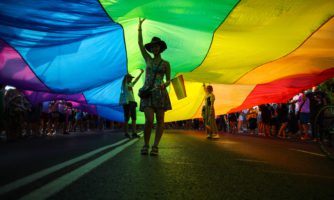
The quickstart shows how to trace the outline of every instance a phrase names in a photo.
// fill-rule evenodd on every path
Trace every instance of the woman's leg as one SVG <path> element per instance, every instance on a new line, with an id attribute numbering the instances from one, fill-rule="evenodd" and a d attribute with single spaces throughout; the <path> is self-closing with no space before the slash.
<path id="1" fill-rule="evenodd" d="M 132 123 L 132 137 L 138 137 L 137 133 L 136 120 L 136 110 L 137 104 L 134 102 L 130 102 L 130 115 Z"/>
<path id="2" fill-rule="evenodd" d="M 145 146 L 149 146 L 149 144 L 151 133 L 152 128 L 153 124 L 154 116 L 154 109 L 150 107 L 146 107 L 144 110 L 145 116 L 145 121 L 144 136 L 144 140 Z"/>
<path id="3" fill-rule="evenodd" d="M 287 137 L 286 134 L 287 122 L 284 122 L 281 127 L 282 131 L 282 135 L 284 139 L 285 138 Z"/>
<path id="4" fill-rule="evenodd" d="M 307 123 L 303 123 L 305 124 L 302 124 L 303 130 L 303 136 L 306 140 L 307 139 L 309 138 L 309 133 L 308 135 L 309 129 L 309 127 Z"/>
<path id="5" fill-rule="evenodd" d="M 287 123 L 285 122 L 282 123 L 277 136 L 280 137 L 286 138 L 285 137 L 285 131 Z"/>
<path id="6" fill-rule="evenodd" d="M 267 123 L 263 126 L 265 126 L 265 134 L 266 136 L 270 136 L 270 124 Z"/>
<path id="7" fill-rule="evenodd" d="M 242 131 L 242 121 L 240 120 L 238 120 L 238 123 L 237 128 L 239 133 L 243 132 Z"/>
<path id="8" fill-rule="evenodd" d="M 129 104 L 125 104 L 124 106 L 123 104 L 124 118 L 124 124 L 123 122 L 124 133 L 126 137 L 129 137 L 128 130 L 128 123 L 130 115 L 130 111 Z"/>
<path id="9" fill-rule="evenodd" d="M 137 134 L 136 121 L 137 120 L 132 120 L 132 133 L 133 135 Z"/>
<path id="10" fill-rule="evenodd" d="M 159 143 L 163 133 L 164 127 L 164 117 L 165 111 L 162 109 L 157 109 L 156 112 L 156 117 L 157 125 L 155 139 L 153 147 L 154 145 L 154 147 L 158 147 Z"/>

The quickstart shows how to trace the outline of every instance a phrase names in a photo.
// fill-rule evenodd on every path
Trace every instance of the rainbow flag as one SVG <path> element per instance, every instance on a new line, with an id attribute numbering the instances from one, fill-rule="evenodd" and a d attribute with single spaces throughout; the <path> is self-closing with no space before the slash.
<path id="1" fill-rule="evenodd" d="M 275 1 L 255 0 L 214 0 L 210 1 L 194 0 L 176 0 L 160 1 L 138 0 L 79 0 L 75 1 L 57 0 L 50 1 L 40 0 L 23 0 L 19 1 L 3 0 L 0 3 L 0 83 L 14 86 L 19 89 L 34 103 L 54 99 L 66 99 L 89 107 L 92 112 L 112 120 L 123 121 L 123 112 L 119 102 L 122 79 L 127 72 L 134 74 L 138 68 L 145 69 L 145 62 L 141 55 L 138 45 L 138 18 L 147 18 L 143 24 L 143 33 L 144 43 L 148 43 L 153 36 L 158 36 L 167 43 L 168 49 L 162 54 L 162 58 L 168 61 L 171 67 L 171 78 L 183 76 L 185 89 L 187 93 L 186 98 L 178 99 L 173 87 L 168 87 L 173 109 L 167 112 L 165 118 L 166 122 L 200 117 L 204 94 L 202 83 L 209 83 L 213 86 L 216 99 L 215 105 L 216 115 L 240 110 L 264 103 L 282 102 L 286 101 L 299 92 L 334 77 L 334 0 Z M 133 90 L 136 95 L 144 81 L 143 75 Z M 144 123 L 144 115 L 138 111 L 137 123 Z"/>

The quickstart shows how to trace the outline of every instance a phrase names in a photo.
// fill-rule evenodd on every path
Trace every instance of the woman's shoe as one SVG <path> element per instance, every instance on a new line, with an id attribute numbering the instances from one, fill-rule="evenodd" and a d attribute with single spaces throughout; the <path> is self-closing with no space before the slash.
<path id="1" fill-rule="evenodd" d="M 152 148 L 150 154 L 152 156 L 157 156 L 158 154 L 158 147 L 156 146 L 152 146 Z"/>
<path id="2" fill-rule="evenodd" d="M 145 145 L 144 145 L 141 150 L 141 155 L 147 155 L 149 150 L 149 146 Z"/>

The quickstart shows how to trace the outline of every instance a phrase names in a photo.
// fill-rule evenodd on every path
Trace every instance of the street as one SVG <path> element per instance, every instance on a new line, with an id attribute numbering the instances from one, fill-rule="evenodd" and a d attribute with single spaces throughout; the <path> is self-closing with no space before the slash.
<path id="1" fill-rule="evenodd" d="M 104 132 L 77 133 L 66 136 L 59 136 L 26 140 L 13 143 L 5 143 L 0 145 L 1 161 L 0 167 L 1 173 L 0 199 L 121 199 L 334 199 L 334 162 L 323 155 L 318 146 L 312 142 L 301 142 L 245 135 L 220 134 L 220 140 L 210 140 L 206 139 L 204 132 L 188 130 L 166 130 L 161 141 L 158 157 L 140 155 L 140 150 L 143 145 L 143 138 L 137 139 L 125 139 L 122 132 L 109 130 Z"/>

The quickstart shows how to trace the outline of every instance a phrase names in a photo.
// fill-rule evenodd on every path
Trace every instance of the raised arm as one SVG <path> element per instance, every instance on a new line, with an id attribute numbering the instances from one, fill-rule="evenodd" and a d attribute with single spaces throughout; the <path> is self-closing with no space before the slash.
<path id="1" fill-rule="evenodd" d="M 149 57 L 150 59 L 150 55 L 147 52 L 145 48 L 143 43 L 142 30 L 142 23 L 146 20 L 144 19 L 139 18 L 138 33 L 138 41 L 139 47 L 143 57 L 144 57 L 144 58 L 146 61 Z"/>
<path id="2" fill-rule="evenodd" d="M 140 73 L 135 79 L 133 82 L 133 85 L 135 85 L 143 73 L 145 71 L 142 69 L 140 69 L 141 72 Z"/>
<path id="3" fill-rule="evenodd" d="M 205 83 L 203 83 L 203 88 L 206 95 L 207 93 L 207 91 Z"/>

